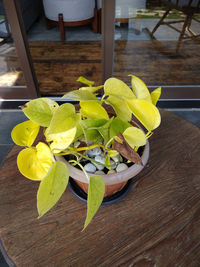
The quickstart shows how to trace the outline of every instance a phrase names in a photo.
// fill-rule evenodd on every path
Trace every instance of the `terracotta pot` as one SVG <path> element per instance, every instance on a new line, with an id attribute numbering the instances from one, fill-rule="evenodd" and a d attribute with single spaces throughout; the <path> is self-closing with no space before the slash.
<path id="1" fill-rule="evenodd" d="M 140 172 L 142 171 L 148 160 L 149 156 L 149 143 L 147 139 L 147 142 L 145 146 L 141 157 L 143 165 L 134 164 L 130 167 L 127 169 L 123 171 L 118 173 L 101 175 L 104 180 L 106 186 L 105 191 L 105 193 L 104 197 L 110 196 L 119 191 L 125 186 L 128 180 L 134 177 Z M 88 191 L 88 181 L 85 175 L 81 170 L 74 167 L 67 162 L 64 157 L 56 156 L 56 159 L 63 162 L 67 165 L 69 172 L 69 174 L 83 190 L 83 191 L 87 193 Z M 90 173 L 87 174 L 90 176 L 94 176 L 94 174 Z"/>

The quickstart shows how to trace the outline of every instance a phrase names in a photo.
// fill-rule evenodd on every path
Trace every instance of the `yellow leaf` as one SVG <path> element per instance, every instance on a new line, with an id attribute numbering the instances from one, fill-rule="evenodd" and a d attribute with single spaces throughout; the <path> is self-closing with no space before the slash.
<path id="1" fill-rule="evenodd" d="M 90 93 L 94 93 L 104 87 L 103 85 L 99 85 L 101 86 L 91 87 L 93 86 L 83 87 L 79 88 L 80 91 L 82 91 L 86 90 L 92 92 Z"/>
<path id="2" fill-rule="evenodd" d="M 106 111 L 101 105 L 99 101 L 80 101 L 81 110 L 80 111 L 82 115 L 88 118 L 95 119 L 104 119 L 108 120 L 109 118 L 109 117 Z"/>
<path id="3" fill-rule="evenodd" d="M 156 105 L 158 100 L 159 100 L 161 93 L 161 87 L 158 88 L 151 92 L 151 99 L 153 104 Z"/>
<path id="4" fill-rule="evenodd" d="M 125 101 L 115 96 L 110 96 L 105 100 L 106 104 L 108 104 L 112 106 L 117 116 L 121 119 L 125 121 L 131 121 L 132 114 L 130 109 Z"/>
<path id="5" fill-rule="evenodd" d="M 75 108 L 74 105 L 73 105 L 69 103 L 65 103 L 60 106 L 57 109 L 54 113 L 49 127 L 49 133 L 54 134 L 61 133 L 73 128 L 79 123 L 81 118 L 80 115 L 81 114 L 76 114 Z"/>
<path id="6" fill-rule="evenodd" d="M 161 119 L 159 111 L 153 104 L 145 100 L 141 99 L 127 99 L 127 102 L 132 112 L 135 116 L 144 126 L 148 131 L 151 131 L 156 128 L 160 125 Z"/>
<path id="7" fill-rule="evenodd" d="M 133 91 L 137 98 L 146 100 L 150 102 L 151 102 L 151 97 L 148 89 L 145 83 L 139 78 L 133 75 L 128 75 L 132 77 L 131 82 Z"/>
<path id="8" fill-rule="evenodd" d="M 137 146 L 142 146 L 146 144 L 146 137 L 143 131 L 140 129 L 136 127 L 130 127 L 126 129 L 123 133 L 123 135 L 126 141 L 133 149 Z"/>
<path id="9" fill-rule="evenodd" d="M 39 125 L 29 120 L 19 124 L 14 127 L 11 133 L 12 141 L 13 139 L 14 143 L 20 146 L 26 146 L 30 147 L 33 143 L 38 134 L 40 127 Z"/>
<path id="10" fill-rule="evenodd" d="M 91 81 L 87 79 L 82 76 L 80 76 L 77 80 L 77 81 L 87 85 L 90 86 L 92 86 L 94 83 L 94 81 Z"/>
<path id="11" fill-rule="evenodd" d="M 24 176 L 32 180 L 41 180 L 45 177 L 53 163 L 51 152 L 49 148 L 45 143 L 39 142 L 37 146 L 24 149 L 20 152 L 17 158 L 17 164 L 20 171 Z"/>
<path id="12" fill-rule="evenodd" d="M 25 115 L 31 120 L 37 124 L 44 127 L 48 127 L 51 121 L 53 114 L 56 110 L 58 108 L 58 104 L 54 101 L 50 99 L 44 98 L 37 98 L 39 99 L 34 99 L 27 103 L 26 103 L 22 109 Z"/>
<path id="13" fill-rule="evenodd" d="M 49 134 L 49 128 L 46 129 L 44 135 L 45 133 L 45 135 L 47 142 L 51 142 L 50 147 L 50 148 L 53 153 L 58 153 L 66 149 L 74 140 L 76 133 L 77 128 L 75 127 L 71 129 L 64 132 L 53 134 Z"/>
<path id="14" fill-rule="evenodd" d="M 110 78 L 108 79 L 107 79 L 104 85 L 104 91 L 106 95 L 113 95 L 119 97 L 123 99 L 124 98 L 136 98 L 132 90 L 122 81 L 116 78 Z"/>

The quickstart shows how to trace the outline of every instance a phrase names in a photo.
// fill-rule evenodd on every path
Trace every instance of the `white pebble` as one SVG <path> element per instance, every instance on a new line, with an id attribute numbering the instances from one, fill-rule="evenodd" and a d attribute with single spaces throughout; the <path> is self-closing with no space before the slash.
<path id="1" fill-rule="evenodd" d="M 85 171 L 91 173 L 95 173 L 96 169 L 96 167 L 91 163 L 87 163 L 84 167 Z"/>
<path id="2" fill-rule="evenodd" d="M 95 148 L 88 150 L 87 154 L 88 154 L 89 157 L 94 157 L 101 154 L 102 152 L 100 148 L 99 147 L 95 147 Z"/>
<path id="3" fill-rule="evenodd" d="M 124 161 L 123 160 L 123 159 L 121 155 L 116 155 L 118 156 L 112 157 L 110 158 L 116 162 L 116 163 Z"/>
<path id="4" fill-rule="evenodd" d="M 112 167 L 111 166 L 112 171 L 114 169 L 116 169 L 116 165 L 114 161 L 110 160 L 110 164 Z"/>
<path id="5" fill-rule="evenodd" d="M 102 171 L 100 170 L 99 170 L 95 172 L 95 174 L 102 175 L 106 174 Z"/>
<path id="6" fill-rule="evenodd" d="M 96 157 L 95 155 L 95 159 L 94 157 L 95 161 L 96 161 L 100 163 L 105 164 L 105 157 L 103 157 L 99 155 L 97 155 Z M 94 163 L 94 164 L 98 170 L 103 170 L 104 168 L 104 166 L 96 163 Z"/>
<path id="7" fill-rule="evenodd" d="M 117 166 L 116 171 L 119 172 L 123 171 L 127 169 L 128 169 L 128 167 L 125 163 L 121 163 Z"/>

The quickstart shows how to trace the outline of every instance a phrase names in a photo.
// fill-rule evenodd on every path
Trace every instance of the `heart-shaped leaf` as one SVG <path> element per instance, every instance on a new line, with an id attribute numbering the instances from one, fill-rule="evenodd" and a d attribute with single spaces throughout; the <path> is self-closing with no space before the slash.
<path id="1" fill-rule="evenodd" d="M 95 119 L 104 119 L 108 120 L 109 118 L 108 114 L 104 108 L 101 105 L 99 101 L 80 101 L 81 110 L 80 111 L 82 115 L 88 118 Z"/>
<path id="2" fill-rule="evenodd" d="M 137 98 L 146 100 L 150 102 L 151 104 L 151 97 L 148 89 L 145 83 L 139 78 L 133 75 L 128 75 L 132 77 L 131 81 L 132 87 L 134 93 Z"/>
<path id="3" fill-rule="evenodd" d="M 44 127 L 48 127 L 50 124 L 54 111 L 58 108 L 58 104 L 54 101 L 50 99 L 44 98 L 39 98 L 37 99 L 31 100 L 31 101 L 25 104 L 22 108 L 23 111 L 28 118 L 37 124 Z"/>
<path id="4" fill-rule="evenodd" d="M 50 134 L 49 132 L 49 128 L 46 129 L 45 134 L 44 132 L 47 142 L 51 142 L 50 147 L 52 152 L 54 153 L 58 153 L 64 150 L 74 141 L 76 133 L 76 127 L 73 128 L 67 131 L 59 133 L 54 134 Z"/>
<path id="5" fill-rule="evenodd" d="M 122 99 L 127 98 L 136 98 L 132 90 L 122 81 L 116 78 L 110 78 L 108 79 L 107 79 L 104 85 L 104 91 L 106 95 L 110 95 L 122 98 Z"/>
<path id="6" fill-rule="evenodd" d="M 105 191 L 105 184 L 103 178 L 100 176 L 91 176 L 89 182 L 88 194 L 87 203 L 87 215 L 84 226 L 83 230 L 86 228 L 96 213 L 100 206 L 103 200 Z"/>
<path id="7" fill-rule="evenodd" d="M 114 137 L 115 136 L 119 133 L 123 133 L 128 127 L 131 127 L 131 124 L 127 122 L 122 120 L 118 117 L 115 117 L 112 122 L 110 126 L 110 138 Z"/>
<path id="8" fill-rule="evenodd" d="M 136 147 L 142 146 L 146 144 L 146 137 L 143 131 L 140 129 L 136 127 L 130 127 L 126 129 L 123 133 L 123 135 L 127 143 L 134 149 Z"/>
<path id="9" fill-rule="evenodd" d="M 37 206 L 39 217 L 39 218 L 42 216 L 54 206 L 58 201 L 64 192 L 67 186 L 69 178 L 68 169 L 66 165 L 62 162 L 59 162 L 59 161 L 54 163 L 54 164 L 48 173 L 41 182 L 37 193 Z"/>
<path id="10" fill-rule="evenodd" d="M 76 114 L 75 108 L 73 104 L 68 103 L 67 103 L 60 105 L 54 113 L 49 127 L 49 134 L 55 134 L 65 132 L 75 127 L 80 121 L 80 114 Z"/>
<path id="11" fill-rule="evenodd" d="M 151 99 L 153 104 L 156 105 L 158 100 L 159 100 L 159 99 L 161 95 L 161 87 L 158 88 L 151 92 Z"/>
<path id="12" fill-rule="evenodd" d="M 135 116 L 144 126 L 148 131 L 151 131 L 156 128 L 160 125 L 161 119 L 159 111 L 153 104 L 145 100 L 141 99 L 128 99 L 126 100 L 132 112 Z"/>
<path id="13" fill-rule="evenodd" d="M 125 101 L 120 98 L 116 96 L 112 96 L 112 95 L 105 100 L 106 104 L 111 105 L 113 108 L 117 116 L 121 119 L 125 121 L 130 121 L 132 116 L 132 113 L 128 106 L 128 105 Z"/>
<path id="14" fill-rule="evenodd" d="M 42 180 L 46 175 L 50 168 L 53 163 L 51 152 L 49 148 L 45 143 L 39 142 L 37 146 L 24 149 L 18 154 L 17 160 L 17 164 L 20 171 L 24 176 L 32 180 Z"/>
<path id="15" fill-rule="evenodd" d="M 63 98 L 67 98 L 79 101 L 88 100 L 97 100 L 96 96 L 91 92 L 87 89 L 87 88 L 89 87 L 85 87 L 86 89 L 84 90 L 76 90 L 69 92 L 62 97 Z"/>
<path id="16" fill-rule="evenodd" d="M 38 134 L 40 127 L 39 125 L 29 120 L 19 124 L 14 127 L 11 133 L 12 141 L 13 139 L 14 143 L 20 146 L 26 146 L 30 147 L 33 143 Z"/>

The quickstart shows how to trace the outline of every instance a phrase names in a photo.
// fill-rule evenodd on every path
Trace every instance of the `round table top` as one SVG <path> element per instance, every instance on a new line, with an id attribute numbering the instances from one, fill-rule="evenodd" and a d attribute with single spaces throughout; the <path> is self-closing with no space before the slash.
<path id="1" fill-rule="evenodd" d="M 0 228 L 1 246 L 8 262 L 13 263 L 17 266 L 119 266 L 199 266 L 200 262 L 200 130 L 189 122 L 167 111 L 161 110 L 162 120 L 161 126 L 155 132 L 150 139 L 150 158 L 148 164 L 138 176 L 135 185 L 124 199 L 112 205 L 101 207 L 86 230 L 81 232 L 86 214 L 86 205 L 74 197 L 68 189 L 54 208 L 40 219 L 37 220 L 36 197 L 38 182 L 33 182 L 23 177 L 16 168 L 16 156 L 20 149 L 15 145 L 8 155 L 0 172 Z"/>

